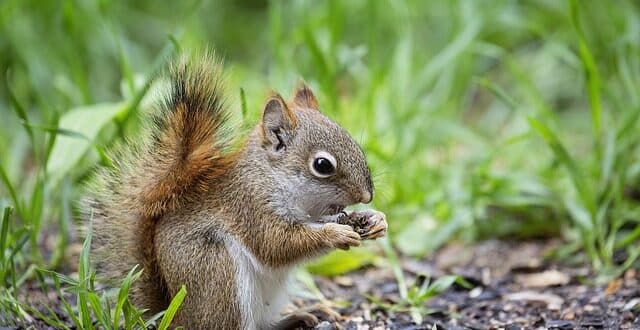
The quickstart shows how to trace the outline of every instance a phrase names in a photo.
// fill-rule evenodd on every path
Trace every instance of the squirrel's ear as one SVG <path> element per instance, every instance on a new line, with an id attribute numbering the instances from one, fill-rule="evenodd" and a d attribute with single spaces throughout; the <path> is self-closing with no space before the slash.
<path id="1" fill-rule="evenodd" d="M 318 110 L 318 103 L 313 93 L 309 87 L 303 82 L 300 82 L 297 87 L 295 91 L 293 103 L 298 106 L 306 108 L 314 109 Z"/>
<path id="2" fill-rule="evenodd" d="M 279 94 L 276 94 L 269 98 L 265 106 L 262 119 L 262 129 L 264 145 L 274 152 L 279 152 L 285 149 L 292 135 L 292 130 L 296 127 L 297 121 L 294 113 L 287 107 L 286 103 Z"/>

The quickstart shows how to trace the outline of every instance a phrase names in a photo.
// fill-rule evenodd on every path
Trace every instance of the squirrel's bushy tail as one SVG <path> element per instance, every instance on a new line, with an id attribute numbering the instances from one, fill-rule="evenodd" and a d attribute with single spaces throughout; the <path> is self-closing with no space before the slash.
<path id="1" fill-rule="evenodd" d="M 133 190 L 137 204 L 141 209 L 144 216 L 157 217 L 179 206 L 183 200 L 205 189 L 209 179 L 219 174 L 224 168 L 222 151 L 226 146 L 223 131 L 227 116 L 224 105 L 219 66 L 210 60 L 193 60 L 181 59 L 171 70 L 171 93 L 162 103 L 158 111 L 153 114 L 150 140 L 140 163 L 131 179 L 138 181 Z"/>
<path id="2" fill-rule="evenodd" d="M 227 168 L 230 157 L 222 155 L 227 145 L 223 130 L 227 117 L 222 86 L 220 65 L 208 55 L 197 59 L 184 57 L 176 62 L 171 69 L 168 94 L 144 121 L 147 126 L 140 142 L 128 142 L 113 155 L 114 167 L 100 170 L 84 209 L 93 226 L 92 256 L 100 275 L 108 279 L 121 279 L 137 264 L 144 269 L 142 278 L 135 283 L 131 293 L 134 303 L 155 313 L 164 309 L 169 298 L 163 285 L 164 281 L 156 264 L 154 248 L 155 224 L 160 217 L 176 209 L 205 190 L 209 182 Z"/>

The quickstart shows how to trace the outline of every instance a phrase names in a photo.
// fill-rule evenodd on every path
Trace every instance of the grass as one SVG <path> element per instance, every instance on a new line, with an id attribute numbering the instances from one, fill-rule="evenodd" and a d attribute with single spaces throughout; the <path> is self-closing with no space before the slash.
<path id="1" fill-rule="evenodd" d="M 451 275 L 443 276 L 434 281 L 429 278 L 429 274 L 419 274 L 415 279 L 415 283 L 408 285 L 397 256 L 388 239 L 383 239 L 382 245 L 391 268 L 397 281 L 400 300 L 393 304 L 388 303 L 377 297 L 372 296 L 368 296 L 368 299 L 377 306 L 392 312 L 406 312 L 410 314 L 414 323 L 418 324 L 422 324 L 424 315 L 434 312 L 425 306 L 425 302 L 450 288 L 454 283 L 467 288 L 472 287 L 469 283 L 461 277 L 456 275 Z"/>
<path id="2" fill-rule="evenodd" d="M 387 213 L 392 244 L 402 254 L 422 257 L 452 239 L 472 241 L 489 237 L 525 238 L 561 235 L 566 243 L 557 256 L 578 256 L 578 262 L 589 263 L 604 281 L 638 265 L 640 228 L 639 190 L 640 44 L 640 7 L 633 1 L 506 1 L 300 1 L 198 1 L 161 4 L 147 0 L 131 3 L 73 0 L 58 2 L 7 0 L 0 3 L 0 155 L 0 206 L 4 211 L 0 228 L 0 308 L 0 323 L 20 322 L 36 316 L 58 324 L 52 313 L 40 312 L 20 299 L 21 288 L 32 282 L 70 299 L 64 313 L 77 327 L 98 326 L 114 329 L 123 323 L 143 327 L 136 310 L 125 301 L 100 295 L 94 286 L 89 260 L 70 260 L 66 250 L 70 243 L 78 241 L 75 202 L 82 194 L 82 185 L 95 166 L 110 164 L 103 151 L 135 131 L 138 124 L 137 113 L 150 107 L 158 85 L 151 83 L 172 55 L 181 51 L 211 47 L 226 59 L 229 75 L 228 88 L 236 123 L 255 123 L 270 88 L 287 94 L 301 77 L 314 88 L 324 112 L 347 128 L 364 147 L 374 173 L 377 193 L 373 206 Z M 328 276 L 348 271 L 379 259 L 365 248 L 353 254 L 332 255 L 314 267 Z M 137 276 L 134 271 L 124 281 L 120 293 Z"/>

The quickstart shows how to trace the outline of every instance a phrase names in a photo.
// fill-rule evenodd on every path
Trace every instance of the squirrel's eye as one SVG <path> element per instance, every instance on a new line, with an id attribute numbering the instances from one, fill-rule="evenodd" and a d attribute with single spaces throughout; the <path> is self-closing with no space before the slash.
<path id="1" fill-rule="evenodd" d="M 335 158 L 331 155 L 325 152 L 319 152 L 312 158 L 310 166 L 311 172 L 317 177 L 322 178 L 326 178 L 331 176 L 335 174 L 337 165 Z"/>
<path id="2" fill-rule="evenodd" d="M 315 159 L 314 162 L 313 166 L 316 172 L 323 175 L 329 175 L 334 172 L 334 167 L 328 159 L 320 157 Z"/>

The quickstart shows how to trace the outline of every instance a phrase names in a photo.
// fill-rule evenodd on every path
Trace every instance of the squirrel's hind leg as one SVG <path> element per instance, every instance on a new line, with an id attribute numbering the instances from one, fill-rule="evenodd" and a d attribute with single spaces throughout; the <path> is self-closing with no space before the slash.
<path id="1" fill-rule="evenodd" d="M 319 303 L 311 306 L 302 308 L 286 316 L 275 325 L 273 329 L 294 329 L 302 327 L 308 327 L 313 328 L 318 324 L 319 318 L 333 322 L 338 321 L 341 317 L 341 315 L 326 304 Z"/>
<path id="2" fill-rule="evenodd" d="M 221 235 L 211 228 L 207 235 L 197 231 L 198 227 L 178 222 L 161 222 L 157 232 L 156 248 L 158 257 L 158 264 L 163 274 L 170 295 L 174 296 L 182 285 L 186 286 L 187 294 L 183 303 L 176 316 L 175 324 L 182 326 L 186 329 L 243 329 L 243 320 L 237 299 L 234 261 L 224 244 Z M 180 230 L 174 228 L 182 225 L 193 229 L 191 233 L 187 228 Z"/>
<path id="3" fill-rule="evenodd" d="M 290 330 L 302 328 L 311 328 L 315 327 L 319 323 L 318 318 L 314 315 L 308 312 L 301 311 L 297 311 L 286 316 L 275 324 L 272 328 L 272 330 Z"/>

